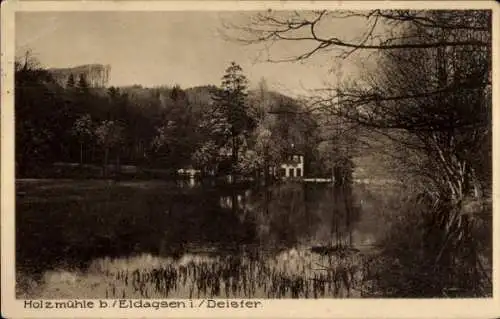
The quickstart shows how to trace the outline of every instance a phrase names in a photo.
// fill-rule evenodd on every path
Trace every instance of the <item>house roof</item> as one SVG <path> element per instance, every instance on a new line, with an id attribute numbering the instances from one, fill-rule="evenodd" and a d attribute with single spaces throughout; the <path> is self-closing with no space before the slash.
<path id="1" fill-rule="evenodd" d="M 302 164 L 302 163 L 298 161 L 294 161 L 286 160 L 288 161 L 284 161 L 279 164 L 282 165 L 297 166 L 301 164 Z"/>
<path id="2" fill-rule="evenodd" d="M 281 162 L 281 164 L 290 164 L 295 165 L 303 163 L 303 160 L 299 160 L 301 159 L 299 158 L 295 160 L 293 158 L 292 156 L 300 156 L 304 157 L 304 155 L 300 153 L 295 152 L 293 153 L 288 153 L 285 157 Z M 292 158 L 290 158 L 291 156 Z"/>
<path id="3" fill-rule="evenodd" d="M 300 155 L 304 156 L 305 154 L 306 153 L 301 150 L 289 148 L 290 149 L 285 150 L 285 152 L 284 153 L 288 155 Z"/>

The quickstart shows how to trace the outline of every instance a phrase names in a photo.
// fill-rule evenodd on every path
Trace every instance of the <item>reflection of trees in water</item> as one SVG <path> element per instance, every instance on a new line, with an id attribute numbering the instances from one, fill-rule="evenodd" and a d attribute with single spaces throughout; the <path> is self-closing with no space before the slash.
<path id="1" fill-rule="evenodd" d="M 492 295 L 491 266 L 491 232 L 491 225 L 487 213 L 488 207 L 481 207 L 475 212 L 476 216 L 461 213 L 448 203 L 438 203 L 429 198 L 422 197 L 418 200 L 410 199 L 402 202 L 399 208 L 403 217 L 393 221 L 388 228 L 387 234 L 381 242 L 382 246 L 381 257 L 373 268 L 377 270 L 379 293 L 386 296 L 430 298 L 437 297 L 487 297 Z M 452 239 L 448 232 L 447 218 L 451 214 L 456 214 L 457 219 L 451 231 L 456 232 L 457 240 Z"/>
<path id="2" fill-rule="evenodd" d="M 146 254 L 164 257 L 177 263 L 187 255 L 198 257 L 209 256 L 217 259 L 215 266 L 211 263 L 191 267 L 198 274 L 186 277 L 195 281 L 186 286 L 217 288 L 218 282 L 224 282 L 219 288 L 233 287 L 233 278 L 238 277 L 237 287 L 244 290 L 238 296 L 254 295 L 275 297 L 334 296 L 336 288 L 328 283 L 345 279 L 339 266 L 335 266 L 328 260 L 317 260 L 326 269 L 316 270 L 315 258 L 323 258 L 328 256 L 313 253 L 310 248 L 300 245 L 321 242 L 324 246 L 330 242 L 331 226 L 336 219 L 339 226 L 337 231 L 342 231 L 346 227 L 346 206 L 350 202 L 345 192 L 338 193 L 328 185 L 301 183 L 283 183 L 260 189 L 251 189 L 248 185 L 187 187 L 156 188 L 115 188 L 100 199 L 97 192 L 92 203 L 75 202 L 70 211 L 82 212 L 68 217 L 67 210 L 59 209 L 45 210 L 53 213 L 49 219 L 64 221 L 66 234 L 44 232 L 35 242 L 51 242 L 54 254 L 68 247 L 72 248 L 59 262 L 75 265 L 81 260 L 83 271 L 90 261 L 103 257 L 108 258 Z M 145 279 L 137 280 L 152 289 L 159 279 L 161 285 L 176 282 L 169 274 L 179 279 L 185 268 L 179 267 L 172 271 L 159 267 L 156 272 L 144 273 Z M 257 265 L 268 272 L 261 277 L 260 292 L 245 292 L 245 281 L 249 284 L 258 273 L 252 265 Z M 224 261 L 232 257 L 241 259 L 245 262 L 229 272 Z M 34 244 L 27 252 L 36 257 L 34 253 L 39 246 Z M 318 235 L 326 225 L 327 231 L 324 238 Z M 348 220 L 356 220 L 356 214 L 349 214 Z M 67 258 L 74 255 L 79 260 L 73 261 Z M 57 234 L 61 235 L 60 242 L 55 240 Z M 29 223 L 25 223 L 23 230 L 28 229 Z M 95 205 L 105 201 L 108 205 Z M 52 268 L 44 264 L 45 270 Z M 203 271 L 205 275 L 199 275 L 198 271 Z M 142 269 L 148 264 L 141 264 Z"/>
<path id="3" fill-rule="evenodd" d="M 218 195 L 218 192 L 208 192 L 201 196 L 180 196 L 174 201 L 169 209 L 169 213 L 168 224 L 164 226 L 166 230 L 167 242 L 171 244 L 175 243 L 207 245 L 222 243 L 237 243 L 246 244 L 255 242 L 256 238 L 255 229 L 255 223 L 251 216 L 243 216 L 237 209 L 237 200 L 242 197 L 237 194 L 227 194 Z M 221 206 L 222 199 L 226 199 L 227 206 Z"/>
<path id="4" fill-rule="evenodd" d="M 87 195 L 88 201 L 69 201 L 62 205 L 56 200 L 41 202 L 36 205 L 25 203 L 18 204 L 17 217 L 20 225 L 16 230 L 19 239 L 16 243 L 18 266 L 37 265 L 40 271 L 52 268 L 58 263 L 84 268 L 89 261 L 101 257 L 114 257 L 145 253 L 168 255 L 181 255 L 194 246 L 205 248 L 220 247 L 219 251 L 234 247 L 248 245 L 262 249 L 292 248 L 298 244 L 314 242 L 327 243 L 330 239 L 330 230 L 322 237 L 322 228 L 330 225 L 334 206 L 331 188 L 326 185 L 299 183 L 284 183 L 265 188 L 253 189 L 248 185 L 202 185 L 191 188 L 168 184 L 144 188 L 118 185 L 103 192 L 99 187 Z M 43 220 L 37 217 L 38 210 L 46 212 Z M 337 214 L 343 215 L 343 208 L 339 208 Z"/>
<path id="5" fill-rule="evenodd" d="M 313 244 L 327 246 L 344 246 L 352 244 L 352 226 L 359 218 L 359 209 L 355 204 L 355 197 L 351 188 L 344 186 L 340 187 L 327 184 L 303 183 L 277 183 L 266 187 L 253 188 L 249 185 L 234 185 L 202 187 L 186 196 L 185 201 L 179 197 L 174 201 L 170 210 L 170 222 L 172 226 L 168 242 L 177 241 L 196 242 L 202 244 L 214 243 L 206 239 L 217 237 L 216 242 L 231 244 L 241 242 L 266 245 L 271 248 L 291 248 L 299 244 Z M 187 230 L 185 225 L 191 225 Z M 212 233 L 217 232 L 219 237 Z"/>
<path id="6" fill-rule="evenodd" d="M 232 281 L 223 262 L 228 257 L 242 258 L 249 264 L 255 261 L 274 271 L 262 281 L 268 283 L 272 279 L 275 288 L 267 291 L 273 296 L 283 296 L 280 289 L 298 289 L 300 297 L 316 289 L 323 291 L 329 282 L 346 278 L 342 268 L 329 260 L 319 262 L 322 269 L 311 273 L 313 266 L 317 266 L 304 251 L 312 252 L 322 256 L 336 255 L 335 261 L 345 261 L 344 250 L 330 246 L 353 244 L 352 231 L 369 233 L 374 225 L 360 223 L 359 201 L 363 199 L 364 220 L 378 218 L 380 210 L 403 209 L 405 218 L 383 225 L 389 230 L 380 255 L 374 256 L 371 275 L 374 284 L 383 296 L 442 295 L 442 287 L 447 288 L 446 294 L 476 294 L 482 296 L 492 288 L 477 286 L 477 269 L 471 267 L 479 257 L 476 252 L 484 250 L 477 238 L 491 236 L 489 223 L 477 229 L 467 228 L 465 244 L 448 246 L 445 250 L 435 244 L 442 232 L 429 232 L 440 224 L 421 216 L 436 217 L 428 212 L 428 205 L 417 206 L 411 202 L 402 206 L 393 199 L 384 202 L 384 193 L 376 193 L 358 186 L 352 188 L 336 188 L 325 184 L 285 183 L 254 190 L 247 185 L 224 186 L 214 185 L 181 188 L 168 185 L 135 188 L 122 184 L 104 192 L 99 188 L 86 189 L 88 201 L 65 200 L 63 205 L 54 199 L 46 200 L 49 194 L 41 193 L 37 206 L 28 201 L 17 203 L 16 254 L 16 268 L 33 274 L 60 267 L 86 268 L 88 262 L 101 257 L 109 258 L 142 254 L 168 256 L 173 260 L 181 260 L 188 252 L 196 257 L 207 255 L 222 259 L 220 264 L 211 267 L 206 276 L 195 276 L 196 280 L 204 285 L 218 285 L 216 280 L 205 282 L 211 278 Z M 316 288 L 304 284 L 317 275 Z M 358 267 L 359 262 L 355 260 L 350 265 Z M 277 264 L 269 264 L 274 259 L 278 259 Z M 438 254 L 442 259 L 436 263 Z M 40 219 L 40 211 L 45 213 Z"/>
<path id="7" fill-rule="evenodd" d="M 312 243 L 324 245 L 344 245 L 352 242 L 351 236 L 353 223 L 359 219 L 359 209 L 354 204 L 354 197 L 351 189 L 347 187 L 333 187 L 329 185 L 305 183 L 284 183 L 273 185 L 248 195 L 245 204 L 241 209 L 249 211 L 255 218 L 259 230 L 260 240 L 272 245 L 291 247 L 299 243 Z"/>
<path id="8" fill-rule="evenodd" d="M 332 225 L 331 230 L 332 234 L 332 241 L 331 245 L 339 247 L 351 246 L 353 245 L 352 238 L 353 223 L 359 216 L 359 208 L 354 203 L 354 199 L 351 187 L 334 186 L 332 190 L 333 203 Z M 334 234 L 335 236 L 335 241 L 333 241 Z"/>

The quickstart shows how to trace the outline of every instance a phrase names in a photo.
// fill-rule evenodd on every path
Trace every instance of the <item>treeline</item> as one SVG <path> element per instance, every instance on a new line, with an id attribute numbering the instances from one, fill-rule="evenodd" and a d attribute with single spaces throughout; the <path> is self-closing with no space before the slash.
<path id="1" fill-rule="evenodd" d="M 16 151 L 16 168 L 18 176 L 29 176 L 41 171 L 57 162 L 88 164 L 103 166 L 103 175 L 111 164 L 119 169 L 122 165 L 134 165 L 175 171 L 180 168 L 191 167 L 212 175 L 230 173 L 245 175 L 263 174 L 268 171 L 265 167 L 276 165 L 291 152 L 298 152 L 305 155 L 307 172 L 316 175 L 325 174 L 324 160 L 318 152 L 319 136 L 317 121 L 310 115 L 301 111 L 303 107 L 301 101 L 268 90 L 264 80 L 259 85 L 259 90 L 248 91 L 248 82 L 240 66 L 234 62 L 227 68 L 220 86 L 208 86 L 183 89 L 178 86 L 170 87 L 144 88 L 140 86 L 100 88 L 90 87 L 84 75 L 70 75 L 66 84 L 58 83 L 47 69 L 39 67 L 28 58 L 16 64 L 15 83 Z"/>

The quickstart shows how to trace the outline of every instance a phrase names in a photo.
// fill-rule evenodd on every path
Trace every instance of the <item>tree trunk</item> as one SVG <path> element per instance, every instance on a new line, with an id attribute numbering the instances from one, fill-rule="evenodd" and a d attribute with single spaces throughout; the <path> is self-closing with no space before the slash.
<path id="1" fill-rule="evenodd" d="M 235 168 L 238 162 L 238 151 L 237 142 L 237 138 L 238 137 L 234 136 L 232 138 L 232 154 L 233 168 Z"/>
<path id="2" fill-rule="evenodd" d="M 343 185 L 342 189 L 343 191 L 343 196 L 345 205 L 346 223 L 346 232 L 347 230 L 349 236 L 348 243 L 349 247 L 353 246 L 352 245 L 352 235 L 351 222 L 353 207 L 352 196 L 350 186 L 348 183 L 347 185 Z"/>
<path id="3" fill-rule="evenodd" d="M 90 155 L 90 163 L 92 163 L 93 165 L 95 158 L 95 145 L 96 144 L 92 143 Z"/>
<path id="4" fill-rule="evenodd" d="M 333 177 L 335 186 L 339 186 L 343 185 L 344 182 L 342 174 L 342 171 L 341 167 L 337 166 L 335 166 L 333 170 Z"/>
<path id="5" fill-rule="evenodd" d="M 270 169 L 268 161 L 266 156 L 264 163 L 264 184 L 266 187 L 269 183 L 269 169 Z"/>
<path id="6" fill-rule="evenodd" d="M 83 166 L 83 142 L 80 142 L 80 166 Z"/>
<path id="7" fill-rule="evenodd" d="M 269 216 L 269 206 L 271 198 L 271 191 L 266 185 L 265 190 L 265 209 L 266 217 Z"/>
<path id="8" fill-rule="evenodd" d="M 120 153 L 118 149 L 116 156 L 116 174 L 120 174 L 121 170 L 120 159 Z"/>
<path id="9" fill-rule="evenodd" d="M 108 173 L 108 167 L 107 169 L 108 164 L 109 148 L 107 147 L 106 146 L 104 151 L 103 168 L 103 177 L 107 177 Z"/>
<path id="10" fill-rule="evenodd" d="M 238 209 L 238 204 L 236 191 L 233 187 L 232 189 L 231 194 L 231 201 L 232 205 L 231 210 L 232 208 L 232 213 L 236 216 Z"/>
<path id="11" fill-rule="evenodd" d="M 334 185 L 332 188 L 332 192 L 333 204 L 332 208 L 331 227 L 330 232 L 331 230 L 331 245 L 332 247 L 339 246 L 340 244 L 339 232 L 338 223 L 338 217 L 339 213 L 338 204 L 339 199 L 338 192 L 338 188 Z M 332 176 L 333 178 L 333 173 Z"/>

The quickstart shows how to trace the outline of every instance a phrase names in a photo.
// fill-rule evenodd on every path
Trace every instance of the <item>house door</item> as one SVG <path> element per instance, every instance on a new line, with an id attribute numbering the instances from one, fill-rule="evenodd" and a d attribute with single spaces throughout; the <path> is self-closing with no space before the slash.
<path id="1" fill-rule="evenodd" d="M 301 168 L 297 168 L 296 173 L 297 171 L 297 177 L 302 177 L 302 172 Z"/>
<path id="2" fill-rule="evenodd" d="M 279 177 L 285 177 L 286 175 L 286 169 L 282 168 L 280 169 L 279 170 Z"/>
<path id="3" fill-rule="evenodd" d="M 289 168 L 289 177 L 296 177 L 294 175 L 295 171 L 294 168 Z"/>

